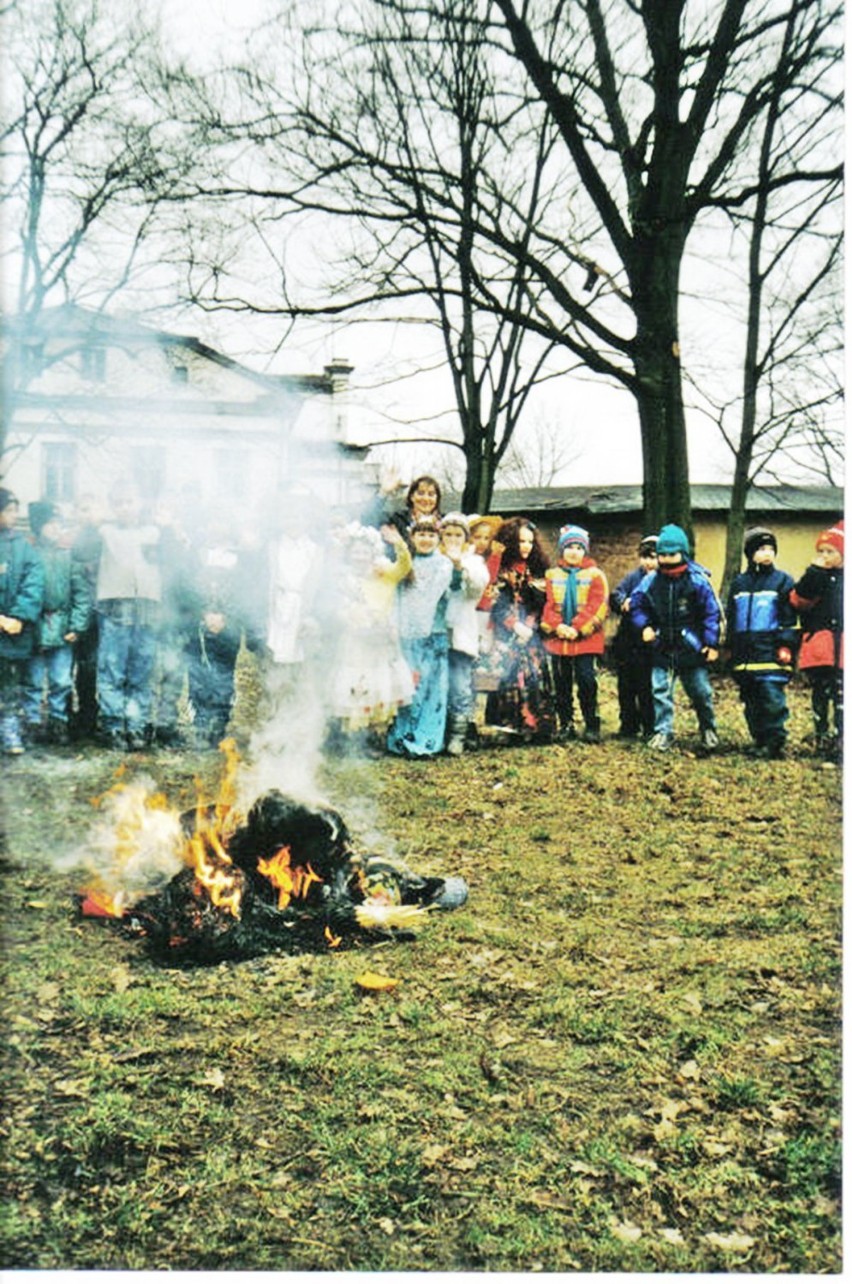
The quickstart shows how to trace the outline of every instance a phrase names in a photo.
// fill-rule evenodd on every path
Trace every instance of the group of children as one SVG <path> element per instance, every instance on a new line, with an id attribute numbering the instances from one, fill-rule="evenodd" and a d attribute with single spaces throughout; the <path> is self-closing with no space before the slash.
<path id="1" fill-rule="evenodd" d="M 256 580 L 230 533 L 210 525 L 193 545 L 172 513 L 162 511 L 145 518 L 133 483 L 119 481 L 110 493 L 111 513 L 103 519 L 83 500 L 75 537 L 68 542 L 55 504 L 42 500 L 28 505 L 29 535 L 18 529 L 19 502 L 11 491 L 0 487 L 0 745 L 6 754 L 22 754 L 28 744 L 62 744 L 95 736 L 107 747 L 132 751 L 146 748 L 154 738 L 162 745 L 178 743 L 179 704 L 187 684 L 197 737 L 213 745 L 224 735 L 234 698 L 234 671 L 241 644 L 258 644 L 251 611 L 246 609 L 246 588 Z"/>
<path id="2" fill-rule="evenodd" d="M 243 643 L 258 657 L 260 673 L 271 692 L 292 691 L 312 663 L 330 752 L 388 753 L 414 758 L 461 754 L 478 736 L 475 708 L 478 692 L 486 692 L 484 722 L 519 740 L 601 740 L 597 668 L 606 648 L 604 626 L 610 611 L 619 619 L 610 649 L 617 675 L 621 737 L 643 738 L 653 751 L 666 752 L 674 742 L 675 686 L 679 680 L 695 712 L 704 751 L 719 745 L 708 666 L 719 658 L 723 634 L 756 755 L 783 757 L 787 735 L 786 686 L 797 664 L 810 680 L 817 748 L 836 757 L 842 744 L 843 522 L 819 534 L 815 559 L 798 582 L 775 566 L 778 539 L 764 527 L 746 532 L 746 569 L 732 580 L 724 617 L 707 571 L 692 559 L 686 532 L 671 523 L 639 543 L 638 564 L 613 589 L 591 555 L 588 531 L 572 523 L 560 529 L 555 565 L 532 521 L 440 512 L 440 485 L 430 476 L 413 481 L 400 512 L 375 511 L 334 527 L 327 548 L 312 540 L 302 516 L 292 511 L 266 549 L 213 522 L 202 540 L 189 541 L 171 514 L 145 521 L 132 486 L 120 482 L 113 491 L 111 518 L 83 520 L 70 547 L 62 541 L 55 506 L 41 502 L 29 506 L 30 536 L 18 531 L 18 500 L 0 487 L 0 735 L 5 753 L 21 753 L 28 742 L 66 743 L 71 733 L 96 734 L 107 746 L 133 750 L 178 741 L 178 700 L 186 688 L 196 743 L 217 744 L 232 717 L 237 656 Z"/>

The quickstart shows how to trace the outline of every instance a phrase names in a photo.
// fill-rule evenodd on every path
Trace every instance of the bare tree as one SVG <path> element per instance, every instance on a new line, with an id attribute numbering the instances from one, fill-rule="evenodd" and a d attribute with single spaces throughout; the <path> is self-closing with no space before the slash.
<path id="1" fill-rule="evenodd" d="M 251 200 L 255 245 L 271 245 L 270 221 L 286 212 L 336 216 L 350 232 L 333 263 L 325 252 L 325 294 L 317 302 L 279 259 L 280 297 L 264 306 L 256 289 L 239 294 L 226 258 L 190 265 L 191 297 L 207 306 L 247 307 L 297 317 L 384 316 L 435 328 L 452 383 L 460 436 L 449 440 L 463 451 L 465 466 L 463 502 L 468 511 L 487 508 L 497 472 L 534 387 L 576 364 L 570 354 L 554 361 L 560 345 L 555 335 L 525 326 L 521 318 L 536 310 L 541 289 L 521 255 L 510 253 L 480 229 L 500 225 L 519 246 L 532 238 L 553 204 L 565 209 L 571 194 L 552 158 L 557 136 L 545 114 L 524 104 L 520 84 L 507 85 L 488 42 L 485 22 L 465 0 L 449 0 L 428 10 L 411 5 L 363 4 L 356 27 L 336 13 L 334 23 L 324 27 L 315 5 L 296 7 L 277 46 L 300 51 L 297 65 L 263 74 L 255 63 L 241 81 L 251 107 L 222 130 L 222 109 L 213 125 L 224 140 L 250 137 L 276 181 L 265 184 L 225 181 L 207 189 L 226 199 Z"/>
<path id="2" fill-rule="evenodd" d="M 794 5 L 788 10 L 782 48 L 776 63 L 771 95 L 756 138 L 758 160 L 753 187 L 734 202 L 719 201 L 737 230 L 742 230 L 747 247 L 743 368 L 738 424 L 732 432 L 720 414 L 721 431 L 735 461 L 728 523 L 723 591 L 740 568 L 747 498 L 758 477 L 771 481 L 780 465 L 788 474 L 797 457 L 807 456 L 810 466 L 831 480 L 831 470 L 842 458 L 842 428 L 836 412 L 842 399 L 840 357 L 842 342 L 840 262 L 843 234 L 841 175 L 802 172 L 799 158 L 810 154 L 812 168 L 821 156 L 828 163 L 836 146 L 836 122 L 842 107 L 841 54 L 839 47 L 815 59 L 813 49 L 827 37 L 835 16 L 827 8 L 820 24 Z"/>
<path id="3" fill-rule="evenodd" d="M 711 232 L 719 209 L 752 204 L 759 188 L 760 131 L 773 111 L 790 142 L 783 165 L 767 180 L 771 191 L 839 179 L 839 120 L 833 103 L 823 118 L 825 147 L 815 152 L 795 126 L 802 103 L 793 94 L 778 96 L 779 67 L 795 66 L 818 82 L 823 67 L 837 62 L 840 6 L 831 0 L 553 0 L 368 0 L 336 8 L 334 22 L 325 27 L 313 2 L 290 7 L 292 27 L 274 49 L 299 48 L 302 66 L 265 78 L 255 66 L 243 77 L 257 108 L 250 124 L 234 117 L 235 135 L 251 138 L 287 182 L 221 184 L 219 191 L 275 203 L 275 208 L 323 212 L 348 221 L 351 274 L 334 279 L 332 295 L 313 310 L 323 316 L 352 315 L 360 309 L 431 301 L 446 336 L 452 310 L 453 340 L 446 347 L 457 390 L 469 479 L 465 501 L 481 506 L 500 456 L 475 370 L 489 370 L 492 399 L 505 416 L 521 403 L 537 367 L 526 363 L 518 380 L 521 333 L 539 337 L 550 361 L 554 350 L 633 394 L 642 444 L 646 526 L 672 519 L 691 527 L 681 314 L 689 247 Z M 282 262 L 281 289 L 290 316 L 309 314 Z M 218 303 L 249 306 L 217 289 Z M 701 284 L 689 284 L 701 307 Z"/>
<path id="4" fill-rule="evenodd" d="M 165 65 L 155 30 L 139 21 L 128 6 L 89 0 L 40 0 L 11 8 L 4 16 L 4 115 L 0 131 L 2 184 L 6 382 L 0 441 L 1 454 L 17 399 L 38 371 L 36 330 L 45 307 L 74 300 L 100 311 L 133 280 L 139 286 L 149 273 L 153 289 L 161 289 L 160 261 L 172 202 L 198 155 L 175 120 L 183 113 L 178 104 L 193 88 L 184 68 Z"/>

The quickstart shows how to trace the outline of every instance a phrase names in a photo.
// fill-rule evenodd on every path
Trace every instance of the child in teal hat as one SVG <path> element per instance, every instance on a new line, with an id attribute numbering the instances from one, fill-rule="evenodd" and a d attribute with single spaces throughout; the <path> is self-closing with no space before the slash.
<path id="1" fill-rule="evenodd" d="M 657 541 L 658 567 L 644 578 L 632 593 L 630 616 L 652 654 L 652 691 L 654 707 L 654 733 L 648 743 L 653 750 L 668 751 L 674 740 L 674 680 L 679 679 L 697 715 L 702 747 L 711 752 L 718 744 L 712 690 L 707 669 L 707 664 L 718 658 L 721 624 L 721 609 L 706 571 L 690 558 L 689 541 L 685 531 L 675 524 L 666 524 L 660 530 Z"/>

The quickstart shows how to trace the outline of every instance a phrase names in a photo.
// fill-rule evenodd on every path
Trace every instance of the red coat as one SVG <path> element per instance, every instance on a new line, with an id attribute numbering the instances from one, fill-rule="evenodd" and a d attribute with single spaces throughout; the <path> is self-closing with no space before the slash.
<path id="1" fill-rule="evenodd" d="M 585 557 L 577 573 L 577 610 L 571 620 L 565 620 L 563 610 L 568 580 L 568 568 L 562 563 L 546 572 L 546 599 L 541 622 L 541 630 L 545 647 L 552 655 L 573 656 L 584 654 L 600 654 L 604 652 L 605 641 L 603 629 L 608 609 L 608 584 L 603 572 L 590 557 Z M 556 629 L 560 623 L 570 624 L 580 635 L 575 641 L 555 637 Z"/>

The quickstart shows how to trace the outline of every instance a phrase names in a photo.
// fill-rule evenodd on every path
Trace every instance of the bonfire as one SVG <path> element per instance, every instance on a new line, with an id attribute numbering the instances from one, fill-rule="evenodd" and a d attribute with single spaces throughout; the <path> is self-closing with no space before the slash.
<path id="1" fill-rule="evenodd" d="M 87 851 L 93 878 L 76 899 L 80 914 L 113 923 L 126 933 L 143 938 L 152 952 L 176 960 L 204 962 L 255 956 L 266 952 L 334 949 L 373 938 L 408 936 L 431 912 L 456 908 L 467 900 L 467 886 L 461 877 L 421 877 L 399 861 L 356 851 L 342 815 L 330 807 L 305 804 L 274 788 L 260 795 L 244 815 L 234 803 L 238 758 L 232 741 L 222 742 L 227 766 L 218 798 L 182 814 L 170 807 L 165 797 L 144 782 L 117 785 L 103 800 L 104 818 L 94 831 Z"/>

